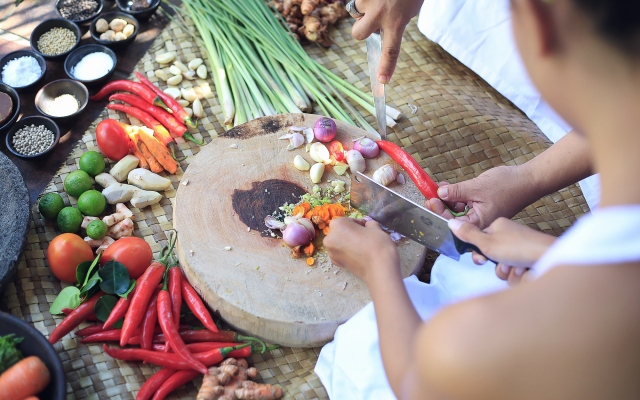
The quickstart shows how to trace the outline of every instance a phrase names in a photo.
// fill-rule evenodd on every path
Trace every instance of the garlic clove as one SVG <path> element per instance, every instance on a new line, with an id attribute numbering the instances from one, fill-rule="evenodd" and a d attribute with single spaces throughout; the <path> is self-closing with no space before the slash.
<path id="1" fill-rule="evenodd" d="M 206 79 L 207 77 L 207 70 L 205 65 L 203 64 L 196 69 L 196 72 L 197 76 L 201 79 Z"/>
<path id="2" fill-rule="evenodd" d="M 178 100 L 177 99 L 178 104 L 180 104 L 183 108 L 189 106 L 190 102 L 186 100 L 182 99 Z"/>
<path id="3" fill-rule="evenodd" d="M 193 115 L 197 117 L 198 118 L 203 118 L 204 116 L 204 112 L 203 107 L 200 100 L 197 97 L 193 102 L 192 107 L 193 111 Z"/>
<path id="4" fill-rule="evenodd" d="M 168 77 L 168 76 L 165 71 L 161 70 L 162 69 L 158 69 L 154 71 L 154 75 L 159 79 L 164 80 L 162 81 L 167 81 Z"/>
<path id="5" fill-rule="evenodd" d="M 373 174 L 372 179 L 382 185 L 386 186 L 396 180 L 397 175 L 397 171 L 391 164 L 386 164 L 376 170 Z"/>
<path id="6" fill-rule="evenodd" d="M 306 171 L 310 169 L 310 165 L 302 156 L 298 155 L 297 154 L 294 158 L 293 163 L 295 168 L 301 171 Z"/>
<path id="7" fill-rule="evenodd" d="M 196 58 L 189 61 L 188 66 L 189 69 L 194 71 L 197 70 L 198 67 L 203 64 L 203 59 L 201 58 Z"/>
<path id="8" fill-rule="evenodd" d="M 192 109 L 188 107 L 184 107 L 184 109 L 188 116 L 191 117 L 193 116 L 193 111 Z"/>
<path id="9" fill-rule="evenodd" d="M 331 163 L 329 150 L 327 148 L 323 143 L 319 142 L 314 142 L 316 143 L 312 143 L 309 149 L 309 153 L 311 158 L 318 163 Z"/>
<path id="10" fill-rule="evenodd" d="M 177 60 L 175 60 L 173 64 L 181 70 L 181 72 L 187 72 L 189 71 L 188 67 L 184 65 L 181 61 Z"/>
<path id="11" fill-rule="evenodd" d="M 360 152 L 356 150 L 350 150 L 345 154 L 345 158 L 349 166 L 350 171 L 354 173 L 357 172 L 364 172 L 366 169 L 366 163 L 364 158 Z"/>
<path id="12" fill-rule="evenodd" d="M 321 182 L 325 169 L 325 164 L 320 162 L 315 164 L 310 168 L 310 176 L 313 183 L 317 183 Z"/>
<path id="13" fill-rule="evenodd" d="M 170 96 L 174 99 L 177 100 L 181 98 L 181 93 L 180 89 L 176 88 L 168 88 L 163 91 L 163 92 Z"/>
<path id="14" fill-rule="evenodd" d="M 183 98 L 188 101 L 192 102 L 198 97 L 194 89 L 192 88 L 181 88 L 180 91 L 181 89 L 182 98 Z"/>
<path id="15" fill-rule="evenodd" d="M 176 56 L 175 52 L 169 52 L 161 54 L 160 54 L 156 56 L 155 61 L 159 63 L 160 64 L 167 64 L 175 60 Z"/>
<path id="16" fill-rule="evenodd" d="M 175 86 L 181 83 L 183 79 L 182 75 L 176 75 L 169 78 L 166 80 L 167 84 Z"/>
<path id="17" fill-rule="evenodd" d="M 188 80 L 193 80 L 195 77 L 195 71 L 190 70 L 186 72 L 184 72 L 182 73 L 183 77 Z"/>
<path id="18" fill-rule="evenodd" d="M 169 67 L 169 71 L 172 75 L 176 76 L 178 75 L 182 75 L 182 72 L 177 66 L 173 65 Z"/>

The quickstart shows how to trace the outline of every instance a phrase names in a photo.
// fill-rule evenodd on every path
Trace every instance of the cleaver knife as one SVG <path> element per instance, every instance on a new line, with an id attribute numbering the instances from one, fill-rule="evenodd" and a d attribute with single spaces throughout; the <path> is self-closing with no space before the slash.
<path id="1" fill-rule="evenodd" d="M 377 78 L 381 60 L 382 46 L 382 36 L 381 31 L 372 33 L 366 40 L 366 43 L 368 66 L 370 74 L 370 79 L 378 127 L 378 131 L 382 139 L 386 141 L 386 110 L 385 89 L 384 85 L 379 82 Z"/>
<path id="2" fill-rule="evenodd" d="M 374 181 L 361 173 L 351 174 L 350 203 L 353 208 L 370 217 L 387 228 L 397 232 L 421 244 L 430 249 L 438 252 L 455 260 L 459 260 L 462 253 L 473 251 L 482 254 L 476 246 L 458 239 L 448 227 L 447 220 L 423 207 L 409 200 L 388 188 Z"/>

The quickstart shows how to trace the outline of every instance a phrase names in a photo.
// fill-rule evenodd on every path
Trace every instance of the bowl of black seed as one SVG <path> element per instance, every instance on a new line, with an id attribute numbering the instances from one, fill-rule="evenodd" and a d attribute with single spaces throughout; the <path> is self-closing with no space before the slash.
<path id="1" fill-rule="evenodd" d="M 55 6 L 55 10 L 60 17 L 74 22 L 78 24 L 85 24 L 89 22 L 103 10 L 104 0 L 57 0 Z"/>
<path id="2" fill-rule="evenodd" d="M 57 144 L 60 138 L 60 131 L 58 125 L 52 120 L 42 116 L 32 116 L 23 118 L 14 124 L 5 137 L 6 145 L 10 152 L 19 157 L 24 158 L 33 158 L 42 156 L 50 152 Z"/>

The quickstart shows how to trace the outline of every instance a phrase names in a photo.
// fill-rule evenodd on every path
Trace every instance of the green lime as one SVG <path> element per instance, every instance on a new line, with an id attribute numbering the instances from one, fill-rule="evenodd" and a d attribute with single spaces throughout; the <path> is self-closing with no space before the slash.
<path id="1" fill-rule="evenodd" d="M 101 220 L 94 220 L 87 225 L 86 230 L 87 236 L 91 237 L 92 239 L 99 240 L 103 239 L 106 236 L 108 229 L 107 225 Z"/>
<path id="2" fill-rule="evenodd" d="M 84 171 L 88 174 L 93 177 L 103 172 L 105 168 L 105 162 L 103 156 L 99 152 L 93 151 L 88 151 L 81 156 L 79 160 L 79 166 L 80 170 Z"/>
<path id="3" fill-rule="evenodd" d="M 71 197 L 77 198 L 83 193 L 88 190 L 92 189 L 92 185 L 93 183 L 91 177 L 84 171 L 80 170 L 76 170 L 68 174 L 64 181 L 65 190 Z"/>
<path id="4" fill-rule="evenodd" d="M 99 191 L 91 189 L 93 190 L 88 190 L 81 194 L 78 200 L 77 204 L 78 208 L 84 215 L 96 217 L 103 213 L 106 206 L 106 201 L 104 196 Z"/>
<path id="5" fill-rule="evenodd" d="M 59 194 L 55 193 L 46 193 L 39 201 L 38 207 L 40 214 L 47 218 L 55 219 L 60 211 L 65 207 L 64 202 L 62 198 Z"/>
<path id="6" fill-rule="evenodd" d="M 63 233 L 74 233 L 78 232 L 81 226 L 83 219 L 81 212 L 77 208 L 71 207 L 65 207 L 57 214 L 57 224 L 60 229 Z"/>

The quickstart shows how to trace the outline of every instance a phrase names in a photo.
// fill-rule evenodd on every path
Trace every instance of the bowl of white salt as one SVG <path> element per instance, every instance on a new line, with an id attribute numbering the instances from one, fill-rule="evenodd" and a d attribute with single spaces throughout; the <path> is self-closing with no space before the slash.
<path id="1" fill-rule="evenodd" d="M 59 123 L 70 121 L 79 115 L 86 108 L 89 98 L 89 94 L 85 85 L 78 81 L 70 79 L 60 79 L 49 83 L 42 87 L 37 93 L 35 97 L 35 104 L 38 111 L 44 116 L 54 120 Z"/>
<path id="2" fill-rule="evenodd" d="M 30 50 L 20 50 L 9 53 L 0 59 L 0 76 L 3 83 L 17 90 L 26 90 L 40 83 L 44 78 L 46 71 L 46 60 L 39 54 Z"/>
<path id="3" fill-rule="evenodd" d="M 105 46 L 96 44 L 90 44 L 79 47 L 70 53 L 65 61 L 64 66 L 65 72 L 70 78 L 81 82 L 87 86 L 95 86 L 104 83 L 112 74 L 115 70 L 117 59 L 114 51 Z"/>

